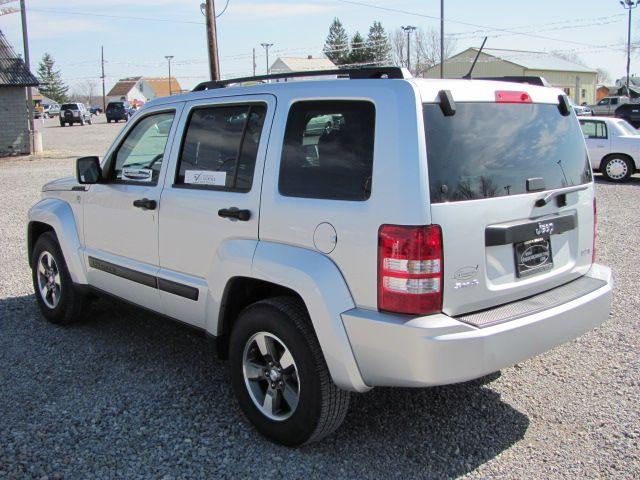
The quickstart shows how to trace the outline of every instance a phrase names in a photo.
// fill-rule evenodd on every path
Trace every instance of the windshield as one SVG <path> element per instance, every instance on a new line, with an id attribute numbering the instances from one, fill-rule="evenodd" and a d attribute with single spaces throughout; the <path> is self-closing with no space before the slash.
<path id="1" fill-rule="evenodd" d="M 620 120 L 616 122 L 616 124 L 619 130 L 623 135 L 627 135 L 638 136 L 640 135 L 640 132 L 625 120 Z"/>
<path id="2" fill-rule="evenodd" d="M 76 104 L 63 104 L 61 108 L 63 110 L 79 110 L 78 105 Z"/>
<path id="3" fill-rule="evenodd" d="M 527 179 L 543 178 L 545 190 L 577 185 L 590 182 L 592 178 L 582 133 L 574 115 L 562 116 L 556 104 L 456 103 L 456 113 L 452 116 L 444 116 L 438 104 L 424 104 L 424 117 L 431 198 L 432 203 L 478 199 L 527 193 Z"/>

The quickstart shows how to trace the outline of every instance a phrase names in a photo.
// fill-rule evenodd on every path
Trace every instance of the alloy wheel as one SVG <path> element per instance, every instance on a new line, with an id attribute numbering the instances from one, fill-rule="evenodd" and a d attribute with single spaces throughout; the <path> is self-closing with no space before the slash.
<path id="1" fill-rule="evenodd" d="M 269 332 L 257 332 L 246 343 L 243 354 L 243 374 L 246 387 L 253 402 L 260 412 L 271 420 L 280 421 L 288 419 L 295 411 L 299 403 L 300 391 L 300 383 L 297 366 L 291 353 L 282 340 Z"/>
<path id="2" fill-rule="evenodd" d="M 55 309 L 58 305 L 60 301 L 62 288 L 61 287 L 61 281 L 60 272 L 56 262 L 52 254 L 47 251 L 43 251 L 38 258 L 37 267 L 37 277 L 39 293 L 46 306 L 51 309 Z"/>

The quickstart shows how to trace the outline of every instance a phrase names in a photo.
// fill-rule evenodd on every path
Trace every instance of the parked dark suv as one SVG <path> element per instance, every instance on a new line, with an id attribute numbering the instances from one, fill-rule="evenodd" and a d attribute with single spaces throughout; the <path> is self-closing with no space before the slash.
<path id="1" fill-rule="evenodd" d="M 106 114 L 107 122 L 115 121 L 116 122 L 120 120 L 126 121 L 133 115 L 133 110 L 129 102 L 125 101 L 115 101 L 109 103 L 106 108 Z"/>
<path id="2" fill-rule="evenodd" d="M 634 127 L 639 129 L 640 125 L 640 103 L 629 103 L 618 107 L 615 111 L 615 117 L 624 119 Z"/>

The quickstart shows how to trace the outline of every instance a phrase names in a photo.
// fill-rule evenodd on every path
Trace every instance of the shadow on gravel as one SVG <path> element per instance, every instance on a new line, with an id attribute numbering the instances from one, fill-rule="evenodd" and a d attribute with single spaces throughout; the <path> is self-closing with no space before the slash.
<path id="1" fill-rule="evenodd" d="M 636 174 L 631 177 L 628 182 L 620 184 L 606 180 L 603 175 L 598 173 L 594 173 L 594 180 L 596 184 L 608 185 L 609 186 L 625 185 L 640 186 L 640 175 Z"/>
<path id="2" fill-rule="evenodd" d="M 364 395 L 353 395 L 350 411 L 342 428 L 326 441 L 292 450 L 272 444 L 257 434 L 242 417 L 233 397 L 226 363 L 214 359 L 203 335 L 181 325 L 164 320 L 121 303 L 100 299 L 87 312 L 87 322 L 64 328 L 50 325 L 40 317 L 33 295 L 0 300 L 0 432 L 0 477 L 5 478 L 59 474 L 68 478 L 159 477 L 196 478 L 213 477 L 343 477 L 358 478 L 411 476 L 432 477 L 456 477 L 471 471 L 522 439 L 529 425 L 528 417 L 507 404 L 486 384 L 497 378 L 499 374 L 463 384 L 427 389 L 376 389 Z"/>

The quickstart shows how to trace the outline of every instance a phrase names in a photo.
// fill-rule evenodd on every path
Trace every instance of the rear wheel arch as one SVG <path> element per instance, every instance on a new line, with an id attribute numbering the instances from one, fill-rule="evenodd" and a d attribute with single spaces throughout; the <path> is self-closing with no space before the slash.
<path id="1" fill-rule="evenodd" d="M 245 308 L 259 301 L 277 297 L 290 297 L 296 299 L 308 311 L 306 304 L 300 295 L 290 288 L 274 283 L 250 277 L 236 277 L 229 279 L 225 287 L 219 311 L 216 342 L 218 356 L 222 359 L 227 359 L 230 333 L 236 320 Z"/>

